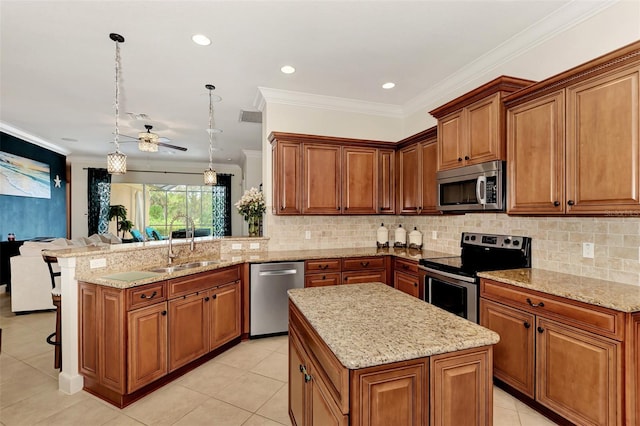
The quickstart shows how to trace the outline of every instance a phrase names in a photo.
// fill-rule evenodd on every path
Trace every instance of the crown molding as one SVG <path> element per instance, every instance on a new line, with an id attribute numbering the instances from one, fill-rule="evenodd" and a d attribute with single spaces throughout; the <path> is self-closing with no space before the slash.
<path id="1" fill-rule="evenodd" d="M 574 0 L 512 37 L 450 76 L 436 84 L 433 88 L 425 91 L 413 98 L 403 105 L 406 115 L 433 108 L 450 100 L 468 88 L 471 83 L 479 84 L 478 80 L 485 80 L 487 74 L 550 39 L 584 21 L 619 2 L 621 0 L 609 0 L 597 2 Z"/>
<path id="2" fill-rule="evenodd" d="M 25 141 L 49 150 L 57 153 L 63 155 L 67 156 L 72 152 L 64 148 L 54 144 L 44 139 L 29 133 L 16 127 L 4 122 L 0 121 L 0 131 Z"/>
<path id="3" fill-rule="evenodd" d="M 337 97 L 276 89 L 263 87 L 258 87 L 258 93 L 254 102 L 254 106 L 262 112 L 267 103 L 270 103 L 322 109 L 344 112 L 348 112 L 382 116 L 396 118 L 404 118 L 404 113 L 403 108 L 398 105 L 370 102 L 346 98 Z"/>
<path id="4" fill-rule="evenodd" d="M 258 150 L 249 150 L 243 149 L 242 152 L 245 156 L 247 158 L 262 158 L 262 151 Z"/>

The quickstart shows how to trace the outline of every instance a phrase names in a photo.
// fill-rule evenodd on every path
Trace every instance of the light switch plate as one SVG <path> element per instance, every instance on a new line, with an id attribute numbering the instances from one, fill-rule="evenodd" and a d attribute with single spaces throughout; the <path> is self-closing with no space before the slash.
<path id="1" fill-rule="evenodd" d="M 106 258 L 101 258 L 97 259 L 91 259 L 90 262 L 90 268 L 94 269 L 95 268 L 99 268 L 108 266 L 107 265 Z"/>
<path id="2" fill-rule="evenodd" d="M 311 231 L 307 230 L 306 232 L 305 230 L 305 239 L 307 240 L 311 239 Z"/>
<path id="3" fill-rule="evenodd" d="M 258 249 L 260 248 L 260 244 L 258 243 L 250 243 L 250 249 Z"/>
<path id="4" fill-rule="evenodd" d="M 433 240 L 437 240 L 437 231 L 432 231 L 432 238 Z"/>
<path id="5" fill-rule="evenodd" d="M 232 243 L 232 250 L 241 250 L 242 248 L 242 244 L 240 243 Z"/>
<path id="6" fill-rule="evenodd" d="M 586 258 L 594 258 L 594 243 L 589 243 L 585 242 L 584 244 L 583 242 L 583 257 Z"/>

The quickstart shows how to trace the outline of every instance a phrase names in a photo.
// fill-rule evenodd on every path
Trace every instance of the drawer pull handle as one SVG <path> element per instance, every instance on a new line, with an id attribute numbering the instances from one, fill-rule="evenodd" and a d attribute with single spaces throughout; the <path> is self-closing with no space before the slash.
<path id="1" fill-rule="evenodd" d="M 140 295 L 140 298 L 143 299 L 150 299 L 154 298 L 157 294 L 157 291 L 153 291 L 153 293 L 149 296 L 148 296 L 145 294 L 144 293 Z"/>
<path id="2" fill-rule="evenodd" d="M 540 333 L 543 333 L 544 332 L 544 328 L 540 327 L 537 327 L 537 331 Z"/>
<path id="3" fill-rule="evenodd" d="M 368 261 L 362 261 L 364 262 L 360 262 L 361 266 L 366 267 L 370 264 L 369 263 Z"/>
<path id="4" fill-rule="evenodd" d="M 307 373 L 306 366 L 300 365 L 299 366 L 300 372 L 304 374 L 304 378 L 305 382 L 307 382 L 311 381 L 312 377 Z"/>
<path id="5" fill-rule="evenodd" d="M 161 313 L 162 316 L 166 316 L 167 315 L 167 311 L 165 310 L 164 309 Z"/>
<path id="6" fill-rule="evenodd" d="M 319 265 L 319 269 L 320 269 L 324 270 L 328 268 L 330 266 L 327 264 L 323 265 Z"/>
<path id="7" fill-rule="evenodd" d="M 305 371 L 305 367 L 301 364 L 299 365 L 299 369 L 301 373 Z"/>
<path id="8" fill-rule="evenodd" d="M 529 329 L 531 325 L 529 322 L 525 321 L 523 324 L 526 329 Z"/>
<path id="9" fill-rule="evenodd" d="M 304 378 L 305 382 L 307 382 L 311 381 L 312 377 L 310 375 L 305 373 Z"/>
<path id="10" fill-rule="evenodd" d="M 526 300 L 528 304 L 532 307 L 544 307 L 544 302 L 540 302 L 536 304 L 533 303 L 530 298 L 527 298 Z"/>
<path id="11" fill-rule="evenodd" d="M 409 269 L 409 266 L 405 264 L 404 265 L 403 263 L 402 268 L 406 270 L 407 269 Z"/>

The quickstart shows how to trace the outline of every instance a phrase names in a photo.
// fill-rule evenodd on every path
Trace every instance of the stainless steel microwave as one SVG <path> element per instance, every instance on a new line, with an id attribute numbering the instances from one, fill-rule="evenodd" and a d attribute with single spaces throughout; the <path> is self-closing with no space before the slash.
<path id="1" fill-rule="evenodd" d="M 437 173 L 437 191 L 438 197 L 437 208 L 442 211 L 456 212 L 485 211 L 504 211 L 505 201 L 505 192 L 504 161 L 492 161 L 490 162 L 443 171 Z"/>

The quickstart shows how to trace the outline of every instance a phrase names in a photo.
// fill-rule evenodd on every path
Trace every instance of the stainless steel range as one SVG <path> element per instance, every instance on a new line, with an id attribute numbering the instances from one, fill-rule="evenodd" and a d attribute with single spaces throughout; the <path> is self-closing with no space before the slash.
<path id="1" fill-rule="evenodd" d="M 461 256 L 424 259 L 420 260 L 420 268 L 426 271 L 425 280 L 425 301 L 474 322 L 478 323 L 479 280 L 476 273 L 483 271 L 523 268 L 531 267 L 531 238 L 527 237 L 474 233 L 464 232 L 461 238 Z"/>

